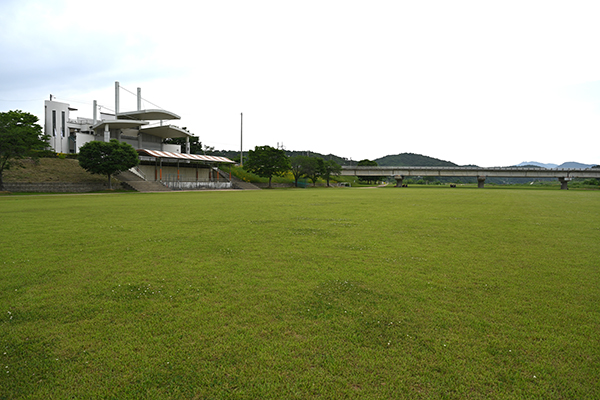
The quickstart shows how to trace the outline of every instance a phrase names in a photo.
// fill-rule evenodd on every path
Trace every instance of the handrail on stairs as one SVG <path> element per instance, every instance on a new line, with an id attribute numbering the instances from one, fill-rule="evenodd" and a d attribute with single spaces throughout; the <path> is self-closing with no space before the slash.
<path id="1" fill-rule="evenodd" d="M 129 171 L 136 175 L 144 180 L 147 180 L 145 174 L 140 170 L 138 166 L 136 166 L 131 168 L 130 167 Z"/>

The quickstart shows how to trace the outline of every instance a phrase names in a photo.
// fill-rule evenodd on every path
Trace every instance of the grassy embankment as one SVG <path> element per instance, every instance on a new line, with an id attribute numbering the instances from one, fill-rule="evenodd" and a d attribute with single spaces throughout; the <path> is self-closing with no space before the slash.
<path id="1" fill-rule="evenodd" d="M 134 193 L 79 196 L 4 196 L 0 200 L 0 399 L 49 398 L 182 399 L 199 398 L 277 399 L 282 398 L 517 399 L 600 398 L 600 276 L 598 246 L 600 239 L 600 200 L 598 192 L 547 190 L 479 190 L 407 188 L 394 190 L 362 189 L 298 190 L 142 194 Z"/>
<path id="2" fill-rule="evenodd" d="M 3 177 L 5 182 L 21 182 L 28 183 L 51 182 L 97 183 L 103 183 L 107 182 L 106 176 L 91 174 L 80 167 L 78 161 L 74 159 L 46 158 L 40 158 L 36 160 L 26 159 L 14 161 L 11 169 L 3 171 Z"/>

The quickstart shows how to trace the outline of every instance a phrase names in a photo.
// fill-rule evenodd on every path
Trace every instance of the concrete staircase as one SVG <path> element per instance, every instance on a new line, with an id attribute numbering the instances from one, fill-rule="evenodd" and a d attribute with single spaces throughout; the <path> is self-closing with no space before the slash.
<path id="1" fill-rule="evenodd" d="M 232 187 L 235 189 L 250 190 L 260 190 L 261 188 L 251 183 L 247 182 L 244 181 L 234 176 L 231 176 Z M 226 175 L 224 172 L 220 171 L 221 175 L 225 177 L 227 179 L 229 179 L 229 175 Z"/>
<path id="2" fill-rule="evenodd" d="M 234 189 L 249 190 L 261 190 L 261 188 L 251 183 L 243 181 L 236 177 L 232 175 L 231 178 L 232 188 Z M 229 180 L 230 175 L 227 173 L 219 169 L 218 171 L 219 171 L 220 176 L 224 178 L 225 180 Z"/>
<path id="3" fill-rule="evenodd" d="M 234 180 L 232 176 L 232 184 L 235 189 L 250 190 L 261 190 L 261 188 L 251 183 L 235 179 Z"/>
<path id="4" fill-rule="evenodd" d="M 144 180 L 143 178 L 134 173 L 130 171 L 123 171 L 115 176 L 126 188 L 140 192 L 157 192 L 172 191 L 171 189 L 159 182 L 153 182 Z"/>

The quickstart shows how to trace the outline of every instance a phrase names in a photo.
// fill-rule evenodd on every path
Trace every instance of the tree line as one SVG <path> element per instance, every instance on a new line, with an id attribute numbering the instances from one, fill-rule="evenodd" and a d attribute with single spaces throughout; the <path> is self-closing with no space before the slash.
<path id="1" fill-rule="evenodd" d="M 295 187 L 298 187 L 298 181 L 302 178 L 306 178 L 310 180 L 314 187 L 319 178 L 325 179 L 329 187 L 331 177 L 341 174 L 341 166 L 336 162 L 332 160 L 325 160 L 319 157 L 313 157 L 302 155 L 287 156 L 284 150 L 265 145 L 266 146 L 256 146 L 255 149 L 248 152 L 248 159 L 243 165 L 244 169 L 257 175 L 269 179 L 269 188 L 272 188 L 272 176 L 281 176 L 289 172 L 293 175 Z"/>

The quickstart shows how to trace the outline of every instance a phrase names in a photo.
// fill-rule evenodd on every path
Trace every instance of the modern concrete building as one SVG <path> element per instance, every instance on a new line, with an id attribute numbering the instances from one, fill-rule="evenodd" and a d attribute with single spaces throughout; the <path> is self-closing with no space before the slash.
<path id="1" fill-rule="evenodd" d="M 98 112 L 98 102 L 94 101 L 92 118 L 71 118 L 70 111 L 77 111 L 67 103 L 56 101 L 51 95 L 49 100 L 45 100 L 45 119 L 44 132 L 49 138 L 49 148 L 58 153 L 78 153 L 80 148 L 85 144 L 92 141 L 100 141 L 107 142 L 114 139 L 127 143 L 136 149 L 140 157 L 140 165 L 130 172 L 144 180 L 158 182 L 170 188 L 181 189 L 214 188 L 231 188 L 231 181 L 219 172 L 217 165 L 221 163 L 234 163 L 227 158 L 190 154 L 190 138 L 192 134 L 167 122 L 180 119 L 178 115 L 172 112 L 160 109 L 142 109 L 141 89 L 137 88 L 137 111 L 120 111 L 120 83 L 115 81 L 115 114 Z M 168 138 L 186 138 L 183 150 L 181 145 L 163 143 Z"/>
<path id="2" fill-rule="evenodd" d="M 178 127 L 164 123 L 168 121 L 181 119 L 178 115 L 168 111 L 157 109 L 141 109 L 142 99 L 139 87 L 137 94 L 137 110 L 124 112 L 119 111 L 119 82 L 115 82 L 115 114 L 97 113 L 98 107 L 96 101 L 94 102 L 92 118 L 71 118 L 70 111 L 77 111 L 67 103 L 56 101 L 50 95 L 50 100 L 45 100 L 45 126 L 44 133 L 49 136 L 49 144 L 51 149 L 58 153 L 78 153 L 81 146 L 90 141 L 103 141 L 107 142 L 111 139 L 117 139 L 122 142 L 126 142 L 137 149 L 146 149 L 181 153 L 181 146 L 162 143 L 167 138 L 186 138 L 188 145 L 184 151 L 189 153 L 189 138 L 192 134 Z"/>

